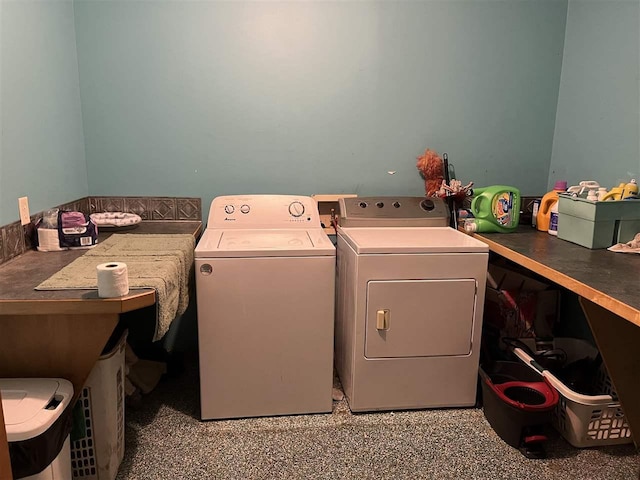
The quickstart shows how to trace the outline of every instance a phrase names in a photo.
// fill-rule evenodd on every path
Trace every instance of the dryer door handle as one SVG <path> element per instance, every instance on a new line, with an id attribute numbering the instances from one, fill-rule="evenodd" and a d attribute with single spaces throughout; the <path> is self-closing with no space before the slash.
<path id="1" fill-rule="evenodd" d="M 389 324 L 390 310 L 386 309 L 378 310 L 376 314 L 376 326 L 377 330 L 389 330 Z"/>

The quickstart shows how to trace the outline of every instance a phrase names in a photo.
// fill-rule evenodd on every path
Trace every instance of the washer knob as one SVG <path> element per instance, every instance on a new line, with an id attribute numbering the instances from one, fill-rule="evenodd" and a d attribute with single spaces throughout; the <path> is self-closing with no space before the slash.
<path id="1" fill-rule="evenodd" d="M 224 210 L 226 214 L 230 214 L 234 213 L 235 209 L 233 205 L 226 205 L 224 208 Z"/>
<path id="2" fill-rule="evenodd" d="M 400 208 L 401 205 L 400 202 L 396 201 L 393 203 L 393 207 L 398 208 Z"/>
<path id="3" fill-rule="evenodd" d="M 302 216 L 305 212 L 305 208 L 303 204 L 302 203 L 298 201 L 293 201 L 289 206 L 289 212 L 292 216 L 297 217 L 298 217 Z"/>
<path id="4" fill-rule="evenodd" d="M 245 214 L 249 213 L 250 209 L 250 206 L 246 204 L 243 204 L 240 208 L 241 213 Z"/>
<path id="5" fill-rule="evenodd" d="M 422 201 L 420 205 L 424 210 L 429 211 L 433 210 L 435 207 L 435 205 L 433 201 L 429 199 L 426 199 Z"/>
<path id="6" fill-rule="evenodd" d="M 364 208 L 366 208 L 368 206 L 366 202 L 362 201 L 358 203 L 359 207 Z"/>
<path id="7" fill-rule="evenodd" d="M 376 203 L 376 205 L 378 208 L 382 208 L 384 207 L 384 203 L 380 201 Z"/>

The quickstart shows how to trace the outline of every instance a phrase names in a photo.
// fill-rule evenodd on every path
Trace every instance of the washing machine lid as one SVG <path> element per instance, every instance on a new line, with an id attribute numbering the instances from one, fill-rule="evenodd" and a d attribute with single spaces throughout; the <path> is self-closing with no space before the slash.
<path id="1" fill-rule="evenodd" d="M 2 378 L 0 382 L 0 392 L 8 441 L 13 442 L 33 438 L 43 433 L 54 423 L 71 400 L 73 393 L 73 386 L 68 380 L 51 378 Z"/>
<path id="2" fill-rule="evenodd" d="M 195 258 L 228 257 L 236 258 L 241 257 L 304 256 L 335 256 L 335 247 L 321 228 L 315 228 L 307 230 L 297 229 L 261 229 L 206 229 L 195 250 Z"/>
<path id="3" fill-rule="evenodd" d="M 384 254 L 407 253 L 479 253 L 488 252 L 488 245 L 464 233 L 449 227 L 376 227 L 344 228 L 338 227 L 338 235 L 344 239 L 354 250 L 358 254 Z"/>

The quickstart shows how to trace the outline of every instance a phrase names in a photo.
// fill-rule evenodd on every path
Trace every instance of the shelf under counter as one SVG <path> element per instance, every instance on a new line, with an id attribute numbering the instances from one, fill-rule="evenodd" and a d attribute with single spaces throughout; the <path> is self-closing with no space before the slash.
<path id="1" fill-rule="evenodd" d="M 577 294 L 583 311 L 623 408 L 636 446 L 640 444 L 640 388 L 637 379 L 640 365 L 640 255 L 612 252 L 605 249 L 589 249 L 536 230 L 528 226 L 521 226 L 513 233 L 474 233 L 473 236 L 488 244 L 490 251 Z"/>
<path id="2" fill-rule="evenodd" d="M 615 313 L 635 325 L 640 326 L 640 255 L 634 254 L 612 252 L 605 249 L 591 249 L 569 242 L 527 226 L 519 226 L 516 231 L 509 233 L 476 233 L 472 235 L 488 244 L 491 251 L 520 265 Z"/>

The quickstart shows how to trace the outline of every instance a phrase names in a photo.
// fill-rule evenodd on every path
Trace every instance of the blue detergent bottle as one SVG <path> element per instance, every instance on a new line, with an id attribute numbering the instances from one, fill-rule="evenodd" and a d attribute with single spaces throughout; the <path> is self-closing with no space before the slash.
<path id="1" fill-rule="evenodd" d="M 475 218 L 464 223 L 466 232 L 489 232 L 508 233 L 513 231 L 517 228 L 519 221 L 521 198 L 519 189 L 511 186 L 499 185 L 495 185 L 482 188 L 474 189 L 474 197 L 471 203 L 471 211 Z"/>

